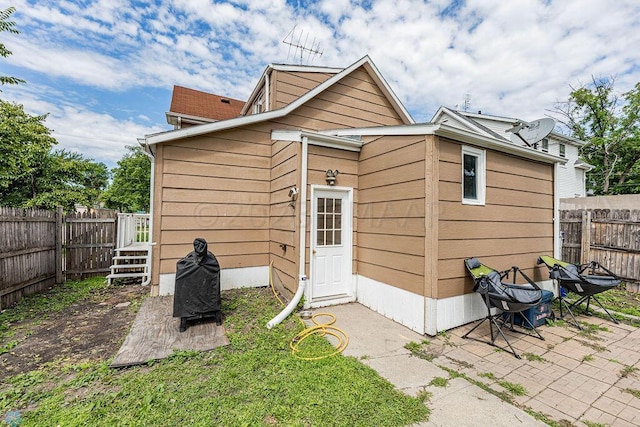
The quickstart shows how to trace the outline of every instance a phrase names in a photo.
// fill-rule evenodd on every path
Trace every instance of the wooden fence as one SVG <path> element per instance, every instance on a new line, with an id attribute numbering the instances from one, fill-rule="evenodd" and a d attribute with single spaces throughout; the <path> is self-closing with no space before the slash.
<path id="1" fill-rule="evenodd" d="M 561 232 L 563 237 L 562 252 L 562 259 L 568 262 L 581 263 L 594 260 L 600 263 L 618 275 L 626 281 L 628 289 L 638 291 L 640 284 L 640 210 L 621 210 L 596 209 L 592 210 L 583 210 L 561 211 Z"/>
<path id="2" fill-rule="evenodd" d="M 0 207 L 0 309 L 9 306 L 26 295 L 41 291 L 66 280 L 78 280 L 88 277 L 108 274 L 112 259 L 116 240 L 116 211 L 102 211 L 80 214 L 74 213 L 64 216 L 62 210 L 52 211 Z"/>

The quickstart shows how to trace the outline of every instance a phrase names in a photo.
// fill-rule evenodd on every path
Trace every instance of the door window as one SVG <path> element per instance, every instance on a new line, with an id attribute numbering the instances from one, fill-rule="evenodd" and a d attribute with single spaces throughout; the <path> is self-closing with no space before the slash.
<path id="1" fill-rule="evenodd" d="M 316 246 L 332 246 L 341 245 L 342 229 L 342 200 L 331 198 L 317 198 L 318 205 L 317 212 L 317 233 Z"/>

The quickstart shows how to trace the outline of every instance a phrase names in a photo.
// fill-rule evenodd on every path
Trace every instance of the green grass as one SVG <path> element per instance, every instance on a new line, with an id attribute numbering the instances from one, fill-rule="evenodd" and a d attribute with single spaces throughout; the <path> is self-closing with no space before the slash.
<path id="1" fill-rule="evenodd" d="M 536 361 L 546 363 L 547 361 L 546 359 L 539 355 L 533 354 L 535 353 L 526 352 L 521 355 L 529 361 Z"/>
<path id="2" fill-rule="evenodd" d="M 39 370 L 9 378 L 0 384 L 0 415 L 17 410 L 22 410 L 22 426 L 53 425 L 75 426 L 84 425 L 100 426 L 123 425 L 257 426 L 264 425 L 359 425 L 363 426 L 406 425 L 426 420 L 429 412 L 423 402 L 424 396 L 413 398 L 402 394 L 374 371 L 353 358 L 340 355 L 316 361 L 305 361 L 294 358 L 289 351 L 289 341 L 302 327 L 293 316 L 270 331 L 264 325 L 280 309 L 267 290 L 242 290 L 223 291 L 223 309 L 229 345 L 210 352 L 179 352 L 166 359 L 141 366 L 118 370 L 108 368 L 108 362 L 67 364 L 63 361 L 50 364 Z M 323 338 L 313 337 L 304 341 L 303 351 L 309 355 L 326 353 L 329 343 Z"/>
<path id="3" fill-rule="evenodd" d="M 592 355 L 585 355 L 582 359 L 582 361 L 586 362 L 595 360 L 595 357 Z"/>
<path id="4" fill-rule="evenodd" d="M 634 396 L 635 398 L 640 399 L 640 390 L 636 389 L 626 388 L 622 390 L 622 391 L 630 394 Z"/>
<path id="5" fill-rule="evenodd" d="M 520 384 L 512 383 L 508 381 L 501 380 L 496 382 L 511 394 L 515 396 L 523 396 L 527 394 L 527 392 L 525 388 L 521 385 Z"/>
<path id="6" fill-rule="evenodd" d="M 94 277 L 83 281 L 69 282 L 60 285 L 56 285 L 48 292 L 36 294 L 23 299 L 10 309 L 5 310 L 0 313 L 0 342 L 6 342 L 13 334 L 12 326 L 24 320 L 44 319 L 52 314 L 63 310 L 73 304 L 83 299 L 87 299 L 101 290 L 105 289 L 107 285 L 104 277 Z M 6 348 L 5 344 L 2 348 Z"/>
<path id="7" fill-rule="evenodd" d="M 442 387 L 447 387 L 449 382 L 449 379 L 441 377 L 435 377 L 430 381 L 429 386 Z"/>

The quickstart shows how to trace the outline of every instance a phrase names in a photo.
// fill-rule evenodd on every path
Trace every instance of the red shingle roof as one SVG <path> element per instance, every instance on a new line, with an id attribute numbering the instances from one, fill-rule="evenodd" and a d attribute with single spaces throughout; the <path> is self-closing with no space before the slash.
<path id="1" fill-rule="evenodd" d="M 217 120 L 223 120 L 238 117 L 245 103 L 244 101 L 208 93 L 175 85 L 174 85 L 170 111 L 177 114 L 192 116 Z"/>

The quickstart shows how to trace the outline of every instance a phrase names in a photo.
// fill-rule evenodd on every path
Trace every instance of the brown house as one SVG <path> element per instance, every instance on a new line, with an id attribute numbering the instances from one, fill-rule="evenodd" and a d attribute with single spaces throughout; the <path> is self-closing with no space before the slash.
<path id="1" fill-rule="evenodd" d="M 501 270 L 516 264 L 540 282 L 546 275 L 534 265 L 538 253 L 557 253 L 554 243 L 558 231 L 555 175 L 562 158 L 442 124 L 415 124 L 369 57 L 364 57 L 345 69 L 276 65 L 268 66 L 238 117 L 147 136 L 141 142 L 154 157 L 153 170 L 152 232 L 153 238 L 152 291 L 155 295 L 173 293 L 176 261 L 190 251 L 195 237 L 204 237 L 222 265 L 222 288 L 268 285 L 270 263 L 274 281 L 286 293 L 305 297 L 305 304 L 314 307 L 356 301 L 421 333 L 433 334 L 482 317 L 486 310 L 464 268 L 463 259 L 473 256 Z"/>

